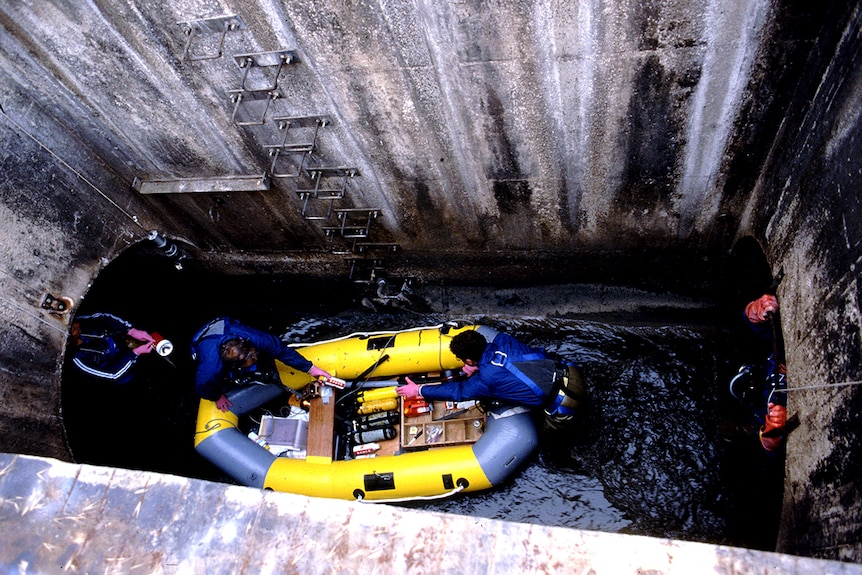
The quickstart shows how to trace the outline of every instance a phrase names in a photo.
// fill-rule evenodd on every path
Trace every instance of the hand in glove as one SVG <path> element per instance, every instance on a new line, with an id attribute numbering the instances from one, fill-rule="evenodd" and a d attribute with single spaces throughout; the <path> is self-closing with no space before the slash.
<path id="1" fill-rule="evenodd" d="M 465 364 L 462 368 L 461 371 L 462 371 L 469 377 L 471 376 L 479 370 L 480 369 L 476 366 L 469 365 Z"/>
<path id="2" fill-rule="evenodd" d="M 777 448 L 783 438 L 781 435 L 772 435 L 764 437 L 767 432 L 785 427 L 787 420 L 787 412 L 784 406 L 769 403 L 765 423 L 760 430 L 760 440 L 763 447 L 768 451 L 772 451 Z"/>
<path id="3" fill-rule="evenodd" d="M 145 331 L 134 328 L 128 330 L 127 335 L 134 339 L 138 344 L 132 350 L 135 355 L 140 355 L 150 353 L 154 348 L 155 340 L 153 336 Z"/>
<path id="4" fill-rule="evenodd" d="M 216 402 L 216 406 L 220 411 L 224 412 L 228 411 L 231 406 L 232 406 L 232 402 L 223 394 Z"/>
<path id="5" fill-rule="evenodd" d="M 308 374 L 316 378 L 323 377 L 327 379 L 333 377 L 328 372 L 314 365 L 309 369 Z"/>
<path id="6" fill-rule="evenodd" d="M 755 300 L 749 303 L 745 309 L 745 313 L 747 320 L 753 324 L 765 322 L 772 313 L 778 311 L 779 307 L 777 299 L 772 295 L 766 294 Z"/>
<path id="7" fill-rule="evenodd" d="M 414 382 L 407 376 L 405 379 L 407 383 L 403 385 L 396 388 L 396 393 L 400 396 L 405 398 L 409 398 L 416 397 L 420 395 L 419 390 L 420 386 Z"/>

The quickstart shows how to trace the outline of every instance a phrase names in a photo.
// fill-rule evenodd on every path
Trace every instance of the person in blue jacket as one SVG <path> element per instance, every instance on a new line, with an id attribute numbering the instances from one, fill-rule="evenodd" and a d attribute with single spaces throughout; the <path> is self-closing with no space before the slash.
<path id="1" fill-rule="evenodd" d="M 199 330 L 192 338 L 192 357 L 196 364 L 196 391 L 201 397 L 215 402 L 220 411 L 226 411 L 233 405 L 224 393 L 235 386 L 253 382 L 262 383 L 280 383 L 275 360 L 307 373 L 313 377 L 331 377 L 329 373 L 318 367 L 273 335 L 245 325 L 231 318 L 220 317 L 211 321 Z"/>
<path id="2" fill-rule="evenodd" d="M 136 363 L 140 357 L 155 350 L 159 356 L 167 357 L 174 346 L 156 332 L 150 333 L 134 327 L 130 322 L 110 313 L 99 312 L 93 314 L 76 317 L 70 327 L 69 347 L 72 352 L 72 364 L 84 374 L 120 385 L 129 383 L 134 379 Z"/>
<path id="3" fill-rule="evenodd" d="M 418 385 L 407 377 L 407 384 L 399 387 L 396 392 L 403 397 L 420 396 L 427 400 L 442 401 L 486 400 L 527 407 L 545 406 L 552 394 L 556 362 L 545 354 L 543 350 L 529 347 L 510 335 L 503 333 L 497 334 L 490 343 L 477 331 L 469 330 L 456 335 L 450 343 L 450 349 L 457 358 L 465 364 L 462 370 L 468 377 L 462 380 L 439 384 Z"/>

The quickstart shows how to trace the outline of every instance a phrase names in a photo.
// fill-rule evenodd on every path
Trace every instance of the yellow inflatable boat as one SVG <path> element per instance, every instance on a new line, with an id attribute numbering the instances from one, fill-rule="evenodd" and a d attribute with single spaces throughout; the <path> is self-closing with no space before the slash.
<path id="1" fill-rule="evenodd" d="M 531 455 L 539 440 L 532 414 L 520 408 L 485 412 L 477 405 L 440 402 L 425 406 L 405 406 L 393 392 L 397 378 L 406 375 L 431 378 L 459 369 L 462 365 L 449 350 L 450 339 L 466 329 L 476 329 L 491 342 L 497 332 L 487 326 L 446 324 L 394 332 L 355 333 L 335 340 L 295 346 L 299 353 L 337 378 L 348 382 L 344 389 L 316 384 L 308 375 L 278 363 L 282 385 L 246 385 L 229 392 L 231 411 L 221 412 L 211 400 L 200 400 L 195 439 L 196 451 L 241 485 L 327 498 L 390 501 L 442 497 L 456 493 L 488 489 L 503 482 Z M 286 389 L 303 390 L 311 383 L 319 390 L 309 402 L 308 411 L 284 417 L 271 413 L 271 406 L 284 399 Z M 274 448 L 285 441 L 278 423 L 291 430 L 288 448 L 280 452 Z M 373 421 L 386 421 L 381 427 Z M 248 428 L 260 422 L 259 429 Z"/>

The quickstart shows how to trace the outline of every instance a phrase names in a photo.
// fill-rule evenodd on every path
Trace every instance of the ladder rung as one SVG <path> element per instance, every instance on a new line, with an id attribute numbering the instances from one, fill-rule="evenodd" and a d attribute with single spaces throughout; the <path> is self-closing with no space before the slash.
<path id="1" fill-rule="evenodd" d="M 321 127 L 330 125 L 334 122 L 330 116 L 275 116 L 271 119 L 278 123 L 280 129 L 286 129 Z"/>
<path id="2" fill-rule="evenodd" d="M 329 226 L 323 227 L 324 232 L 325 231 L 363 231 L 367 233 L 367 226 L 361 226 L 355 225 L 357 226 L 346 225 L 348 226 Z"/>
<path id="3" fill-rule="evenodd" d="M 398 248 L 400 244 L 394 243 L 376 242 L 357 242 L 355 247 L 361 252 L 369 250 L 389 250 L 395 252 Z"/>
<path id="4" fill-rule="evenodd" d="M 241 89 L 237 90 L 229 90 L 228 93 L 230 99 L 234 104 L 231 120 L 236 126 L 263 125 L 271 103 L 275 100 L 282 97 L 281 93 L 278 89 L 268 90 L 261 90 L 249 91 Z M 266 100 L 263 111 L 257 119 L 238 120 L 237 113 L 242 103 L 249 100 L 254 101 Z"/>
<path id="5" fill-rule="evenodd" d="M 319 177 L 323 178 L 340 177 L 359 177 L 360 175 L 358 168 L 346 167 L 315 167 L 313 168 L 306 168 L 306 171 L 312 179 L 314 176 L 319 174 Z"/>
<path id="6" fill-rule="evenodd" d="M 264 145 L 264 148 L 268 150 L 270 155 L 273 155 L 277 152 L 287 154 L 309 153 L 314 150 L 314 143 L 300 143 L 296 144 L 270 144 Z"/>
<path id="7" fill-rule="evenodd" d="M 362 256 L 355 255 L 351 255 L 344 258 L 346 261 L 357 262 L 366 262 L 374 267 L 380 266 L 385 260 L 385 258 L 366 257 Z"/>
<path id="8" fill-rule="evenodd" d="M 343 191 L 338 189 L 321 189 L 317 190 L 311 189 L 298 189 L 294 192 L 303 200 L 306 196 L 315 199 L 342 199 L 344 195 Z"/>
<path id="9" fill-rule="evenodd" d="M 368 236 L 368 230 L 364 227 L 344 227 L 338 226 L 336 227 L 326 226 L 321 227 L 325 233 L 329 235 L 337 233 L 342 237 L 347 239 L 364 238 Z"/>
<path id="10" fill-rule="evenodd" d="M 370 260 L 367 260 L 345 257 L 345 262 L 349 263 L 354 271 L 372 271 L 370 272 L 380 271 L 385 269 L 381 262 L 374 262 L 369 265 Z"/>
<path id="11" fill-rule="evenodd" d="M 379 210 L 375 208 L 342 208 L 335 210 L 337 213 L 346 215 L 351 214 L 376 214 Z"/>

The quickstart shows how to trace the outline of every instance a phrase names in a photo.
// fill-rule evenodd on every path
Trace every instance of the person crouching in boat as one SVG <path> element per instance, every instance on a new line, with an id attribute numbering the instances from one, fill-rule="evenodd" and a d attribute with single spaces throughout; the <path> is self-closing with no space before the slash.
<path id="1" fill-rule="evenodd" d="M 551 429 L 558 429 L 572 422 L 585 394 L 583 377 L 574 364 L 555 361 L 541 349 L 529 347 L 508 334 L 498 333 L 490 343 L 482 334 L 474 330 L 468 330 L 457 335 L 450 341 L 450 350 L 464 365 L 462 370 L 468 378 L 447 383 L 418 385 L 408 377 L 405 385 L 399 387 L 396 393 L 407 398 L 419 396 L 432 401 L 450 401 L 479 400 L 530 408 L 545 407 L 546 423 Z"/>
<path id="2" fill-rule="evenodd" d="M 318 367 L 273 335 L 242 324 L 231 318 L 221 317 L 213 320 L 200 329 L 192 338 L 192 357 L 196 364 L 196 391 L 201 397 L 215 402 L 219 410 L 227 412 L 233 404 L 224 394 L 235 386 L 256 383 L 280 383 L 275 359 L 293 368 L 306 372 L 313 377 L 331 377 L 329 373 Z"/>

